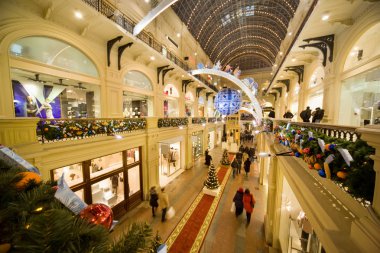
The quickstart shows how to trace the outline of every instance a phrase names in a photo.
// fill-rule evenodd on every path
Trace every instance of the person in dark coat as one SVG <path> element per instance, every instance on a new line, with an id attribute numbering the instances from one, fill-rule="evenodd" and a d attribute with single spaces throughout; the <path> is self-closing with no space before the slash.
<path id="1" fill-rule="evenodd" d="M 283 116 L 285 118 L 291 118 L 289 119 L 293 118 L 294 115 L 288 110 Z"/>
<path id="2" fill-rule="evenodd" d="M 274 110 L 271 110 L 268 115 L 268 117 L 273 118 L 275 118 L 275 114 Z"/>
<path id="3" fill-rule="evenodd" d="M 300 114 L 301 119 L 302 117 L 303 122 L 310 122 L 311 112 L 311 110 L 309 106 L 307 106 L 306 110 L 303 110 Z"/>
<path id="4" fill-rule="evenodd" d="M 153 217 L 157 216 L 155 214 L 156 209 L 157 211 L 158 203 L 158 194 L 156 190 L 156 187 L 154 186 L 153 185 L 150 189 L 150 199 L 149 203 L 152 208 L 152 215 Z"/>
<path id="5" fill-rule="evenodd" d="M 237 172 L 237 174 L 240 174 L 241 172 L 241 168 L 243 161 L 243 154 L 242 152 L 238 152 L 237 154 L 236 152 L 236 159 L 238 163 Z"/>
<path id="6" fill-rule="evenodd" d="M 237 172 L 239 164 L 237 161 L 236 157 L 231 164 L 231 165 L 233 172 L 233 177 L 234 179 Z"/>
<path id="7" fill-rule="evenodd" d="M 243 188 L 240 187 L 236 193 L 233 199 L 233 201 L 235 204 L 235 213 L 236 217 L 237 217 L 242 214 L 244 208 L 243 199 L 244 192 Z"/>
<path id="8" fill-rule="evenodd" d="M 248 177 L 248 174 L 250 171 L 251 162 L 249 158 L 247 158 L 247 159 L 244 163 L 244 169 L 246 173 L 246 177 Z"/>
<path id="9" fill-rule="evenodd" d="M 211 155 L 207 154 L 205 160 L 205 165 L 210 166 L 211 164 L 212 159 Z"/>

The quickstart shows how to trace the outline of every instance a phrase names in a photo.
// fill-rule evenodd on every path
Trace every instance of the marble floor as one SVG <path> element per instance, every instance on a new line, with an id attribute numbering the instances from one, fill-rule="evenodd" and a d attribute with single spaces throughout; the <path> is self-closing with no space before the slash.
<path id="1" fill-rule="evenodd" d="M 249 176 L 246 178 L 243 172 L 235 178 L 230 177 L 226 185 L 218 207 L 203 244 L 200 250 L 203 253 L 212 253 L 216 252 L 221 253 L 268 252 L 268 248 L 265 244 L 264 237 L 263 225 L 266 202 L 266 187 L 258 185 L 258 179 L 259 173 L 257 164 L 253 163 Z M 144 202 L 124 216 L 111 234 L 112 237 L 116 237 L 122 233 L 133 222 L 144 221 L 150 224 L 155 234 L 156 230 L 165 242 L 179 221 L 203 187 L 203 183 L 207 176 L 207 166 L 204 165 L 204 157 L 200 157 L 196 162 L 194 167 L 190 170 L 186 170 L 167 185 L 166 190 L 169 196 L 170 205 L 176 210 L 176 214 L 173 218 L 162 223 L 160 219 L 160 212 L 153 219 L 148 201 Z M 234 195 L 238 187 L 249 188 L 257 201 L 252 216 L 250 225 L 246 226 L 245 212 L 238 219 L 230 211 Z M 221 145 L 210 151 L 215 166 L 218 166 L 222 156 L 222 152 Z"/>

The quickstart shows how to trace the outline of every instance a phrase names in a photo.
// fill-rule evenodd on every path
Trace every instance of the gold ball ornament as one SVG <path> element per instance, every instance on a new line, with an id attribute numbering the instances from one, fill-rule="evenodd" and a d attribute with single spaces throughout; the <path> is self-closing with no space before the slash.
<path id="1" fill-rule="evenodd" d="M 16 189 L 19 190 L 24 190 L 29 181 L 30 181 L 34 180 L 37 184 L 41 182 L 41 176 L 33 172 L 22 172 L 17 174 L 18 175 L 22 176 L 22 179 L 15 184 Z"/>
<path id="2" fill-rule="evenodd" d="M 0 253 L 6 253 L 10 250 L 11 246 L 11 244 L 7 243 L 3 243 L 5 244 L 1 244 L 0 247 Z"/>
<path id="3" fill-rule="evenodd" d="M 338 171 L 337 173 L 337 177 L 341 178 L 342 179 L 346 179 L 347 175 L 347 172 L 342 171 Z"/>

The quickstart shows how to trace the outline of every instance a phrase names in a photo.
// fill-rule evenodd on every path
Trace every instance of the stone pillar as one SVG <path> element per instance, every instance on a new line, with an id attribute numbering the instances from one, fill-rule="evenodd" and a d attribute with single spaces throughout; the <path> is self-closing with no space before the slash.
<path id="1" fill-rule="evenodd" d="M 192 119 L 191 117 L 188 117 L 188 124 L 186 138 L 186 142 L 185 161 L 185 169 L 191 169 L 194 165 L 193 155 L 192 150 L 193 152 L 192 141 L 192 134 L 193 130 Z"/>
<path id="2" fill-rule="evenodd" d="M 152 186 L 159 186 L 159 155 L 158 138 L 159 134 L 158 123 L 158 117 L 149 117 L 145 119 L 147 120 L 147 125 L 146 154 L 145 158 L 147 170 L 146 176 L 146 181 L 148 184 L 147 190 Z"/>
<path id="3" fill-rule="evenodd" d="M 332 124 L 335 120 L 334 110 L 336 110 L 336 103 L 340 100 L 339 96 L 337 99 L 336 94 L 341 94 L 339 93 L 335 93 L 334 85 L 335 83 L 335 77 L 333 75 L 325 76 L 325 77 L 323 81 L 323 104 L 321 108 L 325 110 L 324 115 L 324 117 L 322 121 L 324 123 L 330 123 Z"/>
<path id="4" fill-rule="evenodd" d="M 380 216 L 380 126 L 378 125 L 371 125 L 361 128 L 356 129 L 361 135 L 361 139 L 365 141 L 371 146 L 376 149 L 375 150 L 375 154 L 370 157 L 374 160 L 374 169 L 376 173 L 374 196 L 372 206 L 375 212 Z"/>
<path id="5" fill-rule="evenodd" d="M 274 244 L 275 242 L 274 238 L 275 230 L 274 232 L 275 224 L 276 202 L 276 176 L 277 162 L 277 158 L 275 157 L 267 157 L 269 158 L 264 158 L 262 159 L 267 159 L 270 163 L 269 173 L 268 178 L 268 186 L 267 205 L 267 209 L 265 223 L 265 235 L 266 243 L 270 245 L 275 246 Z"/>

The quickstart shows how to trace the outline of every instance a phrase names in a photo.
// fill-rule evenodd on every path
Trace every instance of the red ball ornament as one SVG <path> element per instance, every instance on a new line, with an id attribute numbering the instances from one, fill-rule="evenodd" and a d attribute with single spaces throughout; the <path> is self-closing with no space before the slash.
<path id="1" fill-rule="evenodd" d="M 322 157 L 322 155 L 321 154 L 317 154 L 316 157 L 317 159 L 321 159 Z"/>
<path id="2" fill-rule="evenodd" d="M 104 226 L 106 229 L 110 229 L 113 221 L 113 214 L 112 209 L 108 206 L 104 204 L 93 204 L 89 205 L 80 212 L 80 217 L 89 221 L 90 223 Z"/>

